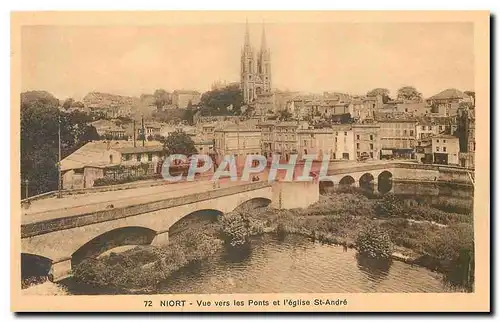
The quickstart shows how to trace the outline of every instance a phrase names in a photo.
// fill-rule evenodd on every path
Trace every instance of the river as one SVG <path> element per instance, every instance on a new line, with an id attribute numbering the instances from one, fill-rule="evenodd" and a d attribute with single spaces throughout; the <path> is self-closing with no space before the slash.
<path id="1" fill-rule="evenodd" d="M 289 235 L 283 240 L 278 240 L 273 234 L 253 238 L 251 251 L 247 254 L 237 256 L 222 252 L 208 259 L 195 269 L 186 269 L 179 271 L 158 286 L 157 290 L 151 292 L 156 294 L 189 293 L 201 294 L 206 293 L 328 293 L 395 292 L 411 292 L 416 293 L 431 292 L 438 293 L 455 291 L 443 283 L 443 275 L 436 273 L 424 268 L 397 261 L 393 261 L 389 266 L 380 267 L 359 258 L 354 250 L 343 251 L 343 247 L 314 243 L 302 236 Z M 77 285 L 71 280 L 65 282 L 65 292 L 71 294 L 104 294 L 117 293 L 117 290 L 100 290 L 84 285 Z"/>

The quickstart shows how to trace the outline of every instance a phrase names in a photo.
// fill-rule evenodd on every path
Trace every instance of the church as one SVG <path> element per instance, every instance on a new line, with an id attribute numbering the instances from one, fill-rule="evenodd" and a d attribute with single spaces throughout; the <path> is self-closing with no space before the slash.
<path id="1" fill-rule="evenodd" d="M 250 35 L 247 21 L 246 27 L 244 43 L 241 55 L 241 71 L 240 75 L 241 81 L 241 87 L 243 94 L 244 103 L 248 104 L 253 102 L 260 96 L 267 96 L 272 92 L 271 63 L 270 51 L 267 47 L 265 31 L 264 26 L 262 30 L 261 47 L 259 52 L 255 53 L 250 43 Z"/>

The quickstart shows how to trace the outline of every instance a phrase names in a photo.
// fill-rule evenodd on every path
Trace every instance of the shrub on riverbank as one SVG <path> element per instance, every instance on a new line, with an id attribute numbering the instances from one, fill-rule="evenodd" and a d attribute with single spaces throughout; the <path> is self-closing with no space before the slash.
<path id="1" fill-rule="evenodd" d="M 171 244 L 165 247 L 144 246 L 138 247 L 119 254 L 113 253 L 101 258 L 89 258 L 74 267 L 73 272 L 75 281 L 100 287 L 120 289 L 149 289 L 153 288 L 181 268 L 196 263 L 220 250 L 222 245 L 220 240 L 208 234 L 188 230 L 172 239 Z"/>
<path id="2" fill-rule="evenodd" d="M 390 259 L 392 255 L 393 249 L 393 245 L 389 234 L 383 229 L 377 225 L 367 227 L 358 234 L 356 241 L 356 248 L 360 254 L 371 258 L 380 259 Z"/>

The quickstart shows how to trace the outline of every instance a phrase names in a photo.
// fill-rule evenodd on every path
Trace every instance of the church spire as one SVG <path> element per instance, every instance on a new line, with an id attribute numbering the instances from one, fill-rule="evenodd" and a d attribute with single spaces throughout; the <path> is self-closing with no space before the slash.
<path id="1" fill-rule="evenodd" d="M 261 52 L 266 52 L 267 50 L 267 46 L 265 30 L 265 25 L 263 21 L 262 26 L 262 30 L 261 47 Z"/>
<path id="2" fill-rule="evenodd" d="M 250 37 L 249 32 L 248 19 L 246 19 L 245 35 L 245 39 L 244 46 L 246 48 L 250 47 Z"/>

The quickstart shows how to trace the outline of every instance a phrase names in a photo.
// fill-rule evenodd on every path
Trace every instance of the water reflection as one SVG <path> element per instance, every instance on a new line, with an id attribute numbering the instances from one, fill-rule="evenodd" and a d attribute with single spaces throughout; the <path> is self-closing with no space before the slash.
<path id="1" fill-rule="evenodd" d="M 400 262 L 378 262 L 365 257 L 357 256 L 354 250 L 343 251 L 343 247 L 314 243 L 302 236 L 289 235 L 282 241 L 275 235 L 265 235 L 251 239 L 251 249 L 234 251 L 223 251 L 201 262 L 199 266 L 182 269 L 172 275 L 151 290 L 142 292 L 155 294 L 252 293 L 335 293 L 384 292 L 448 292 L 455 291 L 446 286 L 441 275 L 421 267 L 413 266 Z M 73 285 L 70 294 L 96 294 L 133 293 L 137 291 L 91 290 L 83 285 Z"/>
<path id="2" fill-rule="evenodd" d="M 368 278 L 372 281 L 379 281 L 385 279 L 389 276 L 389 273 L 392 262 L 392 260 L 381 259 L 371 258 L 360 254 L 356 254 L 357 267 L 361 272 L 365 273 Z"/>

